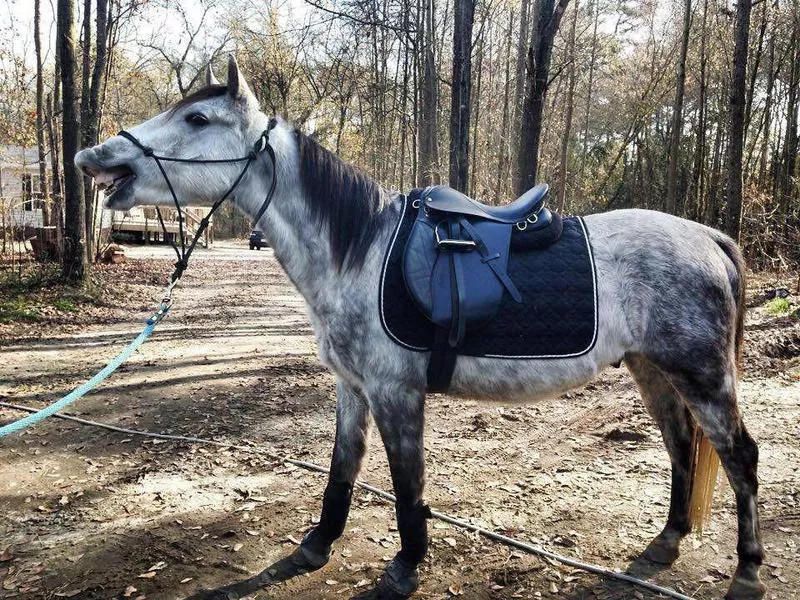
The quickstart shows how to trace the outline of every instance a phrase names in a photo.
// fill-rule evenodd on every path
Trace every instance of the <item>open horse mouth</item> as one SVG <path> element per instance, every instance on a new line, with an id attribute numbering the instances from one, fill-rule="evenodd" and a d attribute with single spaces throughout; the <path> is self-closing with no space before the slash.
<path id="1" fill-rule="evenodd" d="M 106 199 L 106 203 L 109 207 L 123 190 L 127 189 L 136 176 L 132 169 L 128 166 L 123 164 L 110 168 L 101 170 L 92 168 L 87 166 L 82 167 L 83 172 L 94 179 L 95 185 L 104 192 Z"/>

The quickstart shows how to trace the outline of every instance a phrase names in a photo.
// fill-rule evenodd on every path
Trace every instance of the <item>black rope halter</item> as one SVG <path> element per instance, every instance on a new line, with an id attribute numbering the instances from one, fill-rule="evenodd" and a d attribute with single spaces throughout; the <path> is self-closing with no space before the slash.
<path id="1" fill-rule="evenodd" d="M 188 261 L 198 241 L 210 222 L 211 217 L 240 184 L 250 166 L 260 153 L 265 152 L 270 159 L 273 173 L 271 183 L 265 199 L 252 223 L 257 224 L 270 204 L 276 187 L 275 153 L 269 141 L 269 133 L 277 124 L 277 120 L 273 117 L 248 154 L 244 157 L 224 159 L 191 159 L 158 155 L 152 148 L 143 144 L 130 132 L 123 130 L 117 133 L 131 142 L 143 152 L 144 156 L 154 159 L 168 187 L 178 214 L 180 249 L 174 240 L 170 242 L 178 258 L 171 279 L 173 284 L 180 278 L 188 265 Z M 194 236 L 187 249 L 183 210 L 162 162 L 212 164 L 245 162 L 244 166 L 230 187 L 212 206 L 208 214 L 202 219 Z M 157 216 L 166 240 L 167 231 L 160 209 L 156 207 Z"/>

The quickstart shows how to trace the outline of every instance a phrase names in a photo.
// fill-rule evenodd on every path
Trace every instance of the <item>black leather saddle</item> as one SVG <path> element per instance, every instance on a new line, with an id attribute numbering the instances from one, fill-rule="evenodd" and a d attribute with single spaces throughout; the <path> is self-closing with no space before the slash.
<path id="1" fill-rule="evenodd" d="M 541 183 L 506 206 L 488 206 L 444 185 L 427 187 L 416 202 L 417 215 L 406 243 L 403 259 L 403 274 L 408 291 L 420 311 L 437 326 L 436 338 L 428 370 L 428 391 L 445 391 L 449 385 L 458 351 L 468 333 L 478 330 L 495 317 L 505 292 L 518 303 L 526 302 L 506 271 L 510 252 L 524 252 L 547 246 L 558 240 L 562 230 L 562 220 L 543 205 L 549 186 Z"/>

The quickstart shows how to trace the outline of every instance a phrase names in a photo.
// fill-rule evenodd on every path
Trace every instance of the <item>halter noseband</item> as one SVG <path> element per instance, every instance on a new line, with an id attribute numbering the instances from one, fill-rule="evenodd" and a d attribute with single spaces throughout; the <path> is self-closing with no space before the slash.
<path id="1" fill-rule="evenodd" d="M 158 155 L 152 148 L 143 144 L 130 132 L 123 130 L 117 134 L 124 137 L 140 149 L 145 157 L 154 159 L 168 187 L 178 213 L 179 231 L 181 244 L 180 249 L 173 240 L 171 244 L 178 257 L 171 279 L 172 285 L 180 278 L 188 265 L 188 260 L 198 240 L 209 224 L 212 216 L 222 204 L 238 186 L 252 163 L 261 152 L 266 152 L 272 164 L 272 178 L 268 192 L 253 222 L 257 225 L 272 200 L 276 186 L 275 154 L 269 140 L 270 131 L 276 127 L 278 121 L 273 117 L 248 154 L 244 157 L 225 159 L 191 159 Z M 244 167 L 227 191 L 213 204 L 208 214 L 202 219 L 188 248 L 186 246 L 183 211 L 171 182 L 161 162 L 211 164 L 245 162 Z M 156 206 L 158 219 L 166 240 L 167 236 L 166 226 L 160 211 Z"/>

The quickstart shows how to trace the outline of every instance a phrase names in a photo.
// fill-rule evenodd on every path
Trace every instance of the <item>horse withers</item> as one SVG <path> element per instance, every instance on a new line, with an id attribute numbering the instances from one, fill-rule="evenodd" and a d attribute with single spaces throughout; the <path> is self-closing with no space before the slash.
<path id="1" fill-rule="evenodd" d="M 237 207 L 252 217 L 259 213 L 267 189 L 275 182 L 274 202 L 257 223 L 289 278 L 305 298 L 322 360 L 337 376 L 336 436 L 320 521 L 305 537 L 298 550 L 253 578 L 198 595 L 202 597 L 238 598 L 271 583 L 322 567 L 329 559 L 332 544 L 344 531 L 354 484 L 366 447 L 368 415 L 372 415 L 387 452 L 394 488 L 401 548 L 374 588 L 359 595 L 363 598 L 408 598 L 418 588 L 418 566 L 427 552 L 427 508 L 423 502 L 424 468 L 423 426 L 428 353 L 410 350 L 392 340 L 382 326 L 377 292 L 384 259 L 402 212 L 403 197 L 392 194 L 288 124 L 264 114 L 231 57 L 226 86 L 211 82 L 170 109 L 129 130 L 141 146 L 120 135 L 77 154 L 76 164 L 106 190 L 106 206 L 123 211 L 140 204 L 170 206 L 177 197 L 182 204 L 209 206 L 225 193 L 240 174 L 241 167 L 230 163 L 163 163 L 163 173 L 142 147 L 155 149 L 162 156 L 220 159 L 247 155 L 267 128 L 275 161 L 257 155 L 231 196 Z M 707 488 L 711 470 L 698 468 L 697 439 L 708 439 L 718 455 L 736 495 L 738 523 L 738 565 L 726 597 L 738 600 L 763 598 L 766 590 L 758 575 L 763 558 L 757 507 L 757 446 L 744 427 L 737 405 L 737 355 L 741 347 L 744 309 L 744 262 L 733 240 L 713 229 L 666 214 L 642 210 L 620 210 L 584 217 L 594 257 L 597 315 L 596 340 L 589 351 L 573 357 L 519 360 L 459 355 L 451 378 L 450 394 L 508 401 L 530 401 L 581 385 L 608 366 L 623 360 L 640 388 L 646 407 L 661 429 L 672 465 L 671 499 L 666 525 L 644 552 L 647 559 L 670 564 L 678 557 L 680 540 L 691 530 L 690 487 Z"/>

